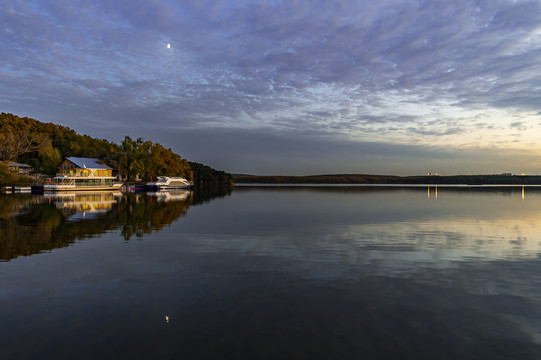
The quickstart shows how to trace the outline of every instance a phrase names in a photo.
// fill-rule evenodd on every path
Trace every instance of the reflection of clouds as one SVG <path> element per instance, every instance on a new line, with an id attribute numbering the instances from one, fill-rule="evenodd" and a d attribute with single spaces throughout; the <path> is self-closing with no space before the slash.
<path id="1" fill-rule="evenodd" d="M 337 251 L 348 251 L 339 247 L 349 248 L 349 261 L 354 264 L 374 264 L 383 271 L 416 271 L 418 267 L 441 268 L 455 267 L 457 262 L 481 262 L 503 260 L 515 260 L 535 259 L 541 251 L 538 227 L 534 222 L 518 219 L 514 221 L 471 220 L 450 220 L 423 222 L 402 222 L 373 225 L 369 224 L 353 226 L 335 237 L 340 240 L 336 246 Z"/>
<path id="2" fill-rule="evenodd" d="M 449 261 L 492 260 L 513 260 L 537 257 L 541 250 L 539 228 L 534 219 L 518 219 L 474 220 L 462 219 L 456 220 L 446 219 L 422 222 L 405 222 L 378 224 L 353 225 L 345 233 L 338 236 L 351 240 L 356 247 L 369 252 L 375 259 L 393 259 L 399 262 L 429 262 L 435 265 Z"/>
<path id="3" fill-rule="evenodd" d="M 85 332 L 113 342 L 98 342 L 92 347 L 106 353 L 123 347 L 137 358 L 149 356 L 119 334 L 141 334 L 146 349 L 153 354 L 163 343 L 171 359 L 192 349 L 199 358 L 220 358 L 220 354 L 201 354 L 210 339 L 221 349 L 231 349 L 231 343 L 243 347 L 255 338 L 262 354 L 271 354 L 277 344 L 288 344 L 299 353 L 321 343 L 318 353 L 330 348 L 333 355 L 312 358 L 362 358 L 373 343 L 388 344 L 385 349 L 399 349 L 392 356 L 377 352 L 372 358 L 461 358 L 475 349 L 489 359 L 512 358 L 517 348 L 525 348 L 522 353 L 538 355 L 532 343 L 539 344 L 540 285 L 539 260 L 529 256 L 540 209 L 539 195 L 531 194 L 522 203 L 519 192 L 441 191 L 438 200 L 426 198 L 426 189 L 349 191 L 304 188 L 300 190 L 234 190 L 231 196 L 196 205 L 183 221 L 173 221 L 161 232 L 144 232 L 141 241 L 121 243 L 117 230 L 106 233 L 92 241 L 79 242 L 76 246 L 8 264 L 2 264 L 6 305 L 0 309 L 8 340 L 21 345 L 28 328 L 42 330 L 33 349 L 49 349 L 61 339 L 64 353 L 77 353 L 88 339 L 79 335 Z M 159 219 L 177 207 L 137 194 L 123 197 L 117 208 L 124 206 L 120 214 L 143 215 L 150 210 Z M 27 309 L 21 322 L 10 305 Z M 148 223 L 151 217 L 143 216 L 136 223 Z M 517 256 L 511 253 L 514 245 L 521 249 Z M 501 356 L 492 356 L 503 349 L 510 349 Z M 333 349 L 346 349 L 338 357 Z M 74 322 L 63 320 L 76 314 Z M 120 217 L 123 224 L 131 219 Z"/>
<path id="4" fill-rule="evenodd" d="M 519 212 L 513 213 L 508 209 L 500 209 L 493 218 L 453 218 L 443 215 L 434 219 L 406 220 L 391 222 L 339 225 L 322 228 L 315 226 L 297 230 L 246 234 L 188 234 L 184 239 L 192 254 L 199 254 L 210 267 L 239 266 L 234 276 L 257 276 L 254 274 L 272 274 L 272 281 L 296 281 L 340 288 L 345 287 L 345 294 L 361 289 L 366 292 L 363 296 L 378 302 L 392 302 L 394 306 L 404 306 L 404 302 L 412 301 L 425 313 L 454 311 L 454 315 L 444 321 L 447 326 L 455 320 L 454 316 L 475 318 L 481 323 L 504 318 L 508 328 L 537 344 L 541 344 L 541 331 L 538 324 L 538 306 L 541 302 L 541 295 L 531 289 L 541 282 L 538 270 L 541 238 L 537 233 L 537 211 L 532 211 L 530 215 L 521 217 Z"/>
<path id="5" fill-rule="evenodd" d="M 288 267 L 303 269 L 311 273 L 321 266 L 333 265 L 332 270 L 316 271 L 311 275 L 327 277 L 340 276 L 351 267 L 370 267 L 377 273 L 384 273 L 388 275 L 392 273 L 415 272 L 421 267 L 437 269 L 453 268 L 461 263 L 536 259 L 541 252 L 541 239 L 535 217 L 519 218 L 490 220 L 445 219 L 417 222 L 409 221 L 389 223 L 349 225 L 345 227 L 336 227 L 328 233 L 309 232 L 301 234 L 297 233 L 289 235 L 284 234 L 220 236 L 220 239 L 212 237 L 198 236 L 192 244 L 195 252 L 206 253 L 219 253 L 223 251 L 237 253 L 243 256 L 266 257 L 274 258 Z M 480 292 L 491 292 L 491 285 L 483 284 L 486 289 Z"/>
<path id="6" fill-rule="evenodd" d="M 389 188 L 358 189 L 304 188 L 298 191 L 276 190 L 261 188 L 249 195 L 249 189 L 238 189 L 229 203 L 209 209 L 215 214 L 216 220 L 206 233 L 189 234 L 195 251 L 201 253 L 216 253 L 225 252 L 271 259 L 292 269 L 306 268 L 308 273 L 314 272 L 315 276 L 332 276 L 331 271 L 348 272 L 351 267 L 371 267 L 375 273 L 413 273 L 421 267 L 432 269 L 453 269 L 460 263 L 483 263 L 495 261 L 524 261 L 535 260 L 541 252 L 541 236 L 538 231 L 541 212 L 540 193 L 534 188 L 526 188 L 525 200 L 521 188 L 466 187 L 462 188 L 438 187 L 438 197 L 434 196 L 436 187 L 431 187 L 429 199 L 425 188 L 394 189 Z M 320 266 L 334 269 L 318 273 Z M 239 219 L 243 219 L 242 225 L 230 225 Z M 237 212 L 246 207 L 251 210 Z"/>

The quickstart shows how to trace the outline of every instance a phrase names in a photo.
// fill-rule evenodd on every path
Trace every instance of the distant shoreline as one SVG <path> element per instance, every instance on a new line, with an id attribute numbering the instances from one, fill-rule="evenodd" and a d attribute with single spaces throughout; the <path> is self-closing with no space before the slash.
<path id="1" fill-rule="evenodd" d="M 536 187 L 541 188 L 541 184 L 342 184 L 324 183 L 313 184 L 307 183 L 303 184 L 279 183 L 236 183 L 235 187 L 361 187 L 384 188 L 424 188 L 428 187 L 453 188 L 499 188 Z"/>
<path id="2" fill-rule="evenodd" d="M 404 176 L 353 174 L 337 174 L 335 175 L 286 176 L 233 175 L 233 179 L 236 184 L 272 184 L 277 185 L 282 184 L 297 185 L 310 184 L 315 185 L 319 184 L 342 185 L 417 185 L 421 186 L 448 185 L 462 186 L 473 185 L 487 185 L 500 186 L 507 185 L 511 186 L 530 185 L 541 185 L 541 175 L 465 175 L 443 176 Z"/>

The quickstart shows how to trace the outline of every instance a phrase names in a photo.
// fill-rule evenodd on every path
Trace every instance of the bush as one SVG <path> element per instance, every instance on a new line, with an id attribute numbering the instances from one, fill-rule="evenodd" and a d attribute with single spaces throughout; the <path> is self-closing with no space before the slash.
<path id="1" fill-rule="evenodd" d="M 10 162 L 6 161 L 2 161 L 4 162 L 0 162 L 0 185 L 3 186 L 8 185 L 12 185 L 17 179 L 17 175 L 16 175 L 9 171 L 8 163 Z"/>

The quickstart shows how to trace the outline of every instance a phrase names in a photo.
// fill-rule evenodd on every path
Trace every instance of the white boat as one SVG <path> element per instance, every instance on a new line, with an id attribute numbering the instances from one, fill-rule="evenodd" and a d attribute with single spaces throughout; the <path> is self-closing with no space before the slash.
<path id="1" fill-rule="evenodd" d="M 159 190 L 176 189 L 186 189 L 193 185 L 193 183 L 184 178 L 180 177 L 176 177 L 158 176 L 158 180 L 155 182 L 151 182 L 147 183 L 147 189 L 159 191 Z"/>
<path id="2" fill-rule="evenodd" d="M 122 182 L 118 181 L 117 178 L 112 176 L 112 169 L 106 165 L 99 163 L 99 160 L 91 158 L 67 157 L 58 167 L 57 176 L 49 180 L 49 183 L 43 186 L 45 192 L 68 191 L 113 191 L 117 190 L 122 186 Z"/>
<path id="3" fill-rule="evenodd" d="M 116 179 L 118 178 L 111 176 L 72 176 L 60 175 L 51 179 L 49 184 L 45 184 L 43 187 L 45 192 L 52 191 L 114 191 L 119 189 L 124 184 Z"/>

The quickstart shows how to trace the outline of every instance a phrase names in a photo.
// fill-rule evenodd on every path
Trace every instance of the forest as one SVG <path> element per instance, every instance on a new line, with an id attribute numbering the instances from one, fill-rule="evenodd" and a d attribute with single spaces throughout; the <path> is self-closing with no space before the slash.
<path id="1" fill-rule="evenodd" d="M 128 136 L 119 144 L 103 139 L 94 138 L 87 135 L 81 135 L 67 127 L 51 123 L 44 123 L 34 119 L 25 117 L 21 117 L 1 112 L 0 117 L 0 185 L 13 183 L 18 181 L 17 177 L 8 171 L 9 161 L 31 165 L 36 173 L 52 176 L 56 173 L 57 167 L 65 157 L 84 157 L 100 159 L 104 163 L 112 168 L 125 179 L 127 183 L 133 183 L 139 180 L 145 182 L 158 176 L 182 176 L 198 185 L 232 184 L 232 176 L 224 171 L 219 171 L 205 165 L 189 161 L 158 143 L 141 138 L 133 139 Z"/>

